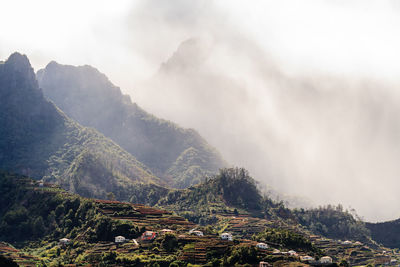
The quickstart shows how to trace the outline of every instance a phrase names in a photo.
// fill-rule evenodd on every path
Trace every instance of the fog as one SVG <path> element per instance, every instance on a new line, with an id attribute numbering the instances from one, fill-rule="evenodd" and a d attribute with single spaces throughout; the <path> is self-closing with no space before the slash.
<path id="1" fill-rule="evenodd" d="M 0 58 L 4 59 L 15 50 L 26 53 L 36 69 L 42 67 L 52 59 L 65 64 L 91 64 L 103 72 L 138 104 L 156 115 L 196 129 L 214 146 L 220 150 L 226 160 L 232 164 L 247 168 L 256 179 L 283 193 L 307 197 L 315 204 L 340 203 L 356 209 L 358 214 L 371 221 L 400 218 L 399 202 L 400 144 L 400 94 L 399 90 L 400 58 L 399 48 L 400 5 L 395 1 L 256 1 L 246 4 L 241 1 L 148 1 L 122 1 L 118 4 L 88 0 L 82 7 L 76 0 L 55 5 L 50 1 L 7 1 L 4 14 L 0 19 Z"/>

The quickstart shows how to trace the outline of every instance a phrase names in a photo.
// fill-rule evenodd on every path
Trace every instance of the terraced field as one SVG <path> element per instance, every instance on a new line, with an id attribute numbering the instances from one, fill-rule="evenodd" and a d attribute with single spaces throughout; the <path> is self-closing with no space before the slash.
<path id="1" fill-rule="evenodd" d="M 183 252 L 180 256 L 179 259 L 183 261 L 188 262 L 195 264 L 204 264 L 211 259 L 207 257 L 207 253 L 213 253 L 213 255 L 223 255 L 234 243 L 231 241 L 226 241 L 222 240 L 217 236 L 206 236 L 202 237 L 183 235 L 178 236 L 178 241 L 182 243 L 187 243 L 183 250 Z"/>
<path id="2" fill-rule="evenodd" d="M 187 230 L 196 227 L 194 223 L 188 221 L 182 217 L 174 215 L 172 212 L 150 207 L 140 204 L 135 204 L 116 201 L 104 200 L 95 200 L 102 213 L 114 219 L 127 220 L 132 222 L 139 226 L 144 227 L 149 230 L 157 230 L 163 228 L 174 226 L 174 228 L 182 230 Z"/>
<path id="3" fill-rule="evenodd" d="M 0 242 L 0 255 L 10 258 L 22 266 L 36 266 L 43 258 L 54 263 L 57 259 L 57 255 L 64 257 L 65 262 L 71 264 L 97 264 L 105 259 L 115 257 L 131 262 L 141 261 L 141 267 L 152 261 L 162 261 L 168 258 L 172 261 L 179 260 L 189 263 L 202 265 L 208 263 L 215 258 L 221 259 L 235 250 L 254 248 L 258 243 L 251 238 L 256 234 L 271 228 L 288 230 L 300 234 L 310 241 L 321 250 L 321 255 L 328 255 L 337 263 L 344 259 L 351 265 L 386 264 L 399 259 L 399 255 L 376 244 L 363 244 L 354 242 L 346 245 L 337 240 L 328 239 L 315 235 L 289 220 L 271 220 L 253 217 L 249 214 L 238 214 L 232 211 L 214 213 L 219 223 L 205 227 L 195 224 L 170 211 L 138 204 L 107 200 L 91 200 L 102 214 L 114 220 L 130 221 L 136 226 L 160 233 L 152 242 L 137 242 L 130 240 L 121 245 L 113 242 L 89 242 L 86 237 L 90 227 L 79 233 L 72 239 L 70 245 L 64 246 L 58 244 L 58 240 L 48 240 L 46 249 L 34 253 L 37 257 L 31 256 L 5 243 Z M 288 253 L 289 248 L 267 241 L 270 247 L 269 249 L 255 249 L 259 259 L 266 260 L 277 266 L 282 266 L 290 264 L 301 267 L 300 258 L 310 252 L 298 250 L 296 256 Z M 71 195 L 54 185 L 47 184 L 40 186 L 38 182 L 22 179 L 18 182 L 27 188 L 47 194 L 59 193 L 67 195 Z M 165 238 L 159 231 L 164 228 L 173 229 L 175 242 L 173 250 L 168 250 L 163 244 Z M 234 237 L 234 241 L 221 240 L 219 235 L 223 232 L 231 232 Z M 205 231 L 206 236 L 189 235 L 189 230 L 194 228 Z M 160 266 L 170 266 L 166 263 Z"/>
<path id="4" fill-rule="evenodd" d="M 4 242 L 0 242 L 0 255 L 11 259 L 16 262 L 19 266 L 32 266 L 34 267 L 38 265 L 39 259 L 33 256 L 24 253 L 19 250 L 12 247 L 6 243 Z"/>

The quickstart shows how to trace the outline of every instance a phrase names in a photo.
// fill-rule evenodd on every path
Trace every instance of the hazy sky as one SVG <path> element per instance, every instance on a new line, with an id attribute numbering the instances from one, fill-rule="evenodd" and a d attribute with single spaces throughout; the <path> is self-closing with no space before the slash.
<path id="1" fill-rule="evenodd" d="M 51 60 L 72 64 L 93 64 L 112 78 L 110 79 L 123 88 L 134 87 L 135 81 L 143 79 L 154 73 L 161 62 L 167 59 L 182 41 L 193 36 L 206 35 L 215 27 L 214 31 L 226 27 L 236 30 L 256 42 L 275 58 L 302 70 L 324 69 L 338 73 L 362 73 L 394 77 L 399 74 L 400 53 L 396 52 L 400 46 L 400 36 L 398 32 L 400 24 L 400 5 L 398 1 L 377 0 L 373 1 L 362 0 L 356 1 L 335 0 L 327 1 L 316 0 L 294 1 L 253 1 L 245 4 L 241 1 L 224 0 L 216 1 L 142 1 L 120 0 L 116 1 L 96 0 L 79 1 L 75 0 L 63 1 L 41 0 L 35 1 L 23 0 L 2 0 L 0 22 L 0 57 L 5 58 L 12 52 L 17 50 L 27 54 L 36 68 L 41 68 Z"/>
<path id="2" fill-rule="evenodd" d="M 305 195 L 321 203 L 343 203 L 354 208 L 369 220 L 400 218 L 400 211 L 397 207 L 400 169 L 398 162 L 400 154 L 399 86 L 400 64 L 400 34 L 400 1 L 339 0 L 269 1 L 165 1 L 161 0 L 69 1 L 40 0 L 36 1 L 1 0 L 0 33 L 0 59 L 6 59 L 14 50 L 27 54 L 36 70 L 43 67 L 51 60 L 64 64 L 80 65 L 89 64 L 99 69 L 134 100 L 158 116 L 175 121 L 186 127 L 194 127 L 222 152 L 230 162 L 249 168 L 256 178 L 266 181 L 280 190 Z M 165 76 L 158 76 L 160 65 L 171 57 L 183 41 L 193 37 L 202 41 L 195 51 L 189 51 L 191 69 Z M 194 64 L 192 59 L 200 55 L 205 56 Z"/>

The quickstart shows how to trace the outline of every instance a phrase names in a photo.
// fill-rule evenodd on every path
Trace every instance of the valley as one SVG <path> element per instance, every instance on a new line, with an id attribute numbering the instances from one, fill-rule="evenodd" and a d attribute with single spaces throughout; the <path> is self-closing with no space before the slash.
<path id="1" fill-rule="evenodd" d="M 0 265 L 9 266 L 244 266 L 327 266 L 396 265 L 400 257 L 399 252 L 400 236 L 397 220 L 379 223 L 367 223 L 341 206 L 329 205 L 306 209 L 291 209 L 260 190 L 260 185 L 245 168 L 230 167 L 215 148 L 211 147 L 194 129 L 185 129 L 171 122 L 157 118 L 141 108 L 109 81 L 106 76 L 91 66 L 76 67 L 52 62 L 35 74 L 27 56 L 15 52 L 0 67 Z"/>

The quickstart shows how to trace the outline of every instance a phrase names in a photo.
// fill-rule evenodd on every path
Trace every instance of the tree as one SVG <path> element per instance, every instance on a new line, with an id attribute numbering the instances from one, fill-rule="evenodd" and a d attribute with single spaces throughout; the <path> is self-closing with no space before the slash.
<path id="1" fill-rule="evenodd" d="M 18 267 L 18 264 L 17 264 L 12 260 L 3 256 L 4 255 L 0 255 L 0 266 L 9 267 Z"/>
<path id="2" fill-rule="evenodd" d="M 108 192 L 106 195 L 108 200 L 110 200 L 114 201 L 116 199 L 114 193 L 112 192 Z"/>
<path id="3" fill-rule="evenodd" d="M 45 227 L 44 222 L 42 216 L 39 216 L 34 220 L 33 225 L 33 232 L 35 236 L 39 237 L 43 235 L 45 231 Z"/>
<path id="4" fill-rule="evenodd" d="M 177 248 L 178 244 L 178 242 L 175 235 L 173 234 L 166 233 L 163 238 L 161 242 L 161 245 L 165 250 L 169 252 L 173 251 Z"/>

